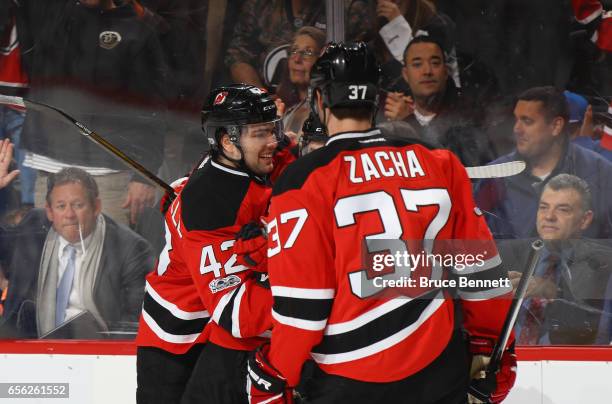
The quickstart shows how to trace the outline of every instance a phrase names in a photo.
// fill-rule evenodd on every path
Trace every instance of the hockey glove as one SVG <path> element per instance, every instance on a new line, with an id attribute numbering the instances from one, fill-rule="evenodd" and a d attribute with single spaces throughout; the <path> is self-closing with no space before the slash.
<path id="1" fill-rule="evenodd" d="M 236 240 L 233 247 L 234 252 L 237 256 L 237 262 L 250 268 L 258 272 L 267 272 L 267 240 L 262 226 L 255 222 L 249 222 L 242 227 L 236 236 Z"/>
<path id="2" fill-rule="evenodd" d="M 255 351 L 251 353 L 247 362 L 247 391 L 250 404 L 265 403 L 269 403 L 273 404 L 282 403 L 293 403 L 293 396 L 292 389 L 287 386 L 286 379 L 273 367 L 267 362 L 267 357 L 270 347 L 268 342 Z"/>
<path id="3" fill-rule="evenodd" d="M 485 371 L 489 363 L 494 345 L 493 339 L 482 337 L 470 337 L 469 346 L 470 353 L 472 354 L 472 364 L 470 373 L 471 381 L 469 388 L 468 399 L 469 403 L 499 403 L 503 401 L 509 393 L 515 382 L 517 361 L 514 351 L 514 344 L 503 353 L 498 373 L 488 375 Z"/>
<path id="4" fill-rule="evenodd" d="M 177 195 L 179 194 L 187 183 L 188 177 L 183 177 L 176 180 L 170 185 L 174 190 L 174 194 L 171 195 L 168 191 L 165 192 L 160 201 L 160 208 L 162 215 L 165 215 L 167 211 Z"/>

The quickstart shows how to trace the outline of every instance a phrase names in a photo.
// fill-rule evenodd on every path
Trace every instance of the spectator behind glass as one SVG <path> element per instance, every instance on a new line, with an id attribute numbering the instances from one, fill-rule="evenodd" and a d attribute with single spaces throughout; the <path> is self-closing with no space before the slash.
<path id="1" fill-rule="evenodd" d="M 9 185 L 19 174 L 19 170 L 13 170 L 9 171 L 9 167 L 11 163 L 13 155 L 14 146 L 9 139 L 0 140 L 0 189 L 2 189 Z"/>
<path id="2" fill-rule="evenodd" d="M 287 109 L 283 117 L 283 126 L 286 131 L 300 135 L 302 126 L 309 114 L 310 110 L 307 100 L 307 94 L 310 81 L 310 70 L 316 61 L 321 50 L 325 44 L 326 39 L 325 32 L 313 27 L 302 27 L 296 33 L 288 53 L 289 57 L 287 64 L 287 70 L 278 88 L 277 93 L 278 97 L 283 101 Z"/>
<path id="3" fill-rule="evenodd" d="M 82 2 L 71 0 L 58 0 L 43 2 L 25 0 L 19 2 L 18 12 L 26 22 L 24 26 L 35 45 L 31 57 L 30 97 L 34 100 L 62 108 L 89 127 L 106 136 L 111 143 L 154 172 L 160 167 L 163 153 L 163 125 L 159 118 L 165 107 L 167 68 L 157 34 L 150 23 L 140 18 L 131 4 L 117 4 L 109 0 L 89 0 Z M 127 223 L 125 208 L 129 209 L 129 222 L 134 224 L 145 206 L 151 206 L 155 201 L 154 189 L 140 177 L 132 177 L 123 164 L 82 136 L 74 129 L 43 113 L 28 110 L 22 133 L 23 147 L 29 151 L 23 164 L 49 172 L 56 172 L 67 166 L 76 165 L 107 173 L 111 170 L 125 170 L 117 174 L 105 174 L 98 177 L 105 208 L 117 219 Z M 39 180 L 36 203 L 41 202 L 43 184 Z M 43 158 L 52 158 L 51 163 Z"/>
<path id="4" fill-rule="evenodd" d="M 418 36 L 409 43 L 404 53 L 405 65 L 403 69 L 403 76 L 411 91 L 414 102 L 402 95 L 398 101 L 391 96 L 387 97 L 384 108 L 385 117 L 391 120 L 405 120 L 416 130 L 421 138 L 441 145 L 455 152 L 465 166 L 474 166 L 485 164 L 491 160 L 488 141 L 485 135 L 478 129 L 470 111 L 462 109 L 459 102 L 460 100 L 453 82 L 449 78 L 445 55 L 440 44 L 429 36 Z"/>
<path id="5" fill-rule="evenodd" d="M 514 131 L 516 150 L 495 160 L 491 164 L 520 160 L 527 162 L 527 168 L 521 173 L 512 177 L 488 179 L 479 184 L 476 196 L 478 206 L 489 213 L 487 219 L 491 231 L 499 238 L 507 237 L 518 238 L 532 237 L 536 235 L 536 215 L 540 194 L 549 179 L 558 174 L 565 173 L 574 175 L 586 181 L 593 195 L 592 209 L 594 213 L 593 223 L 584 231 L 585 237 L 598 238 L 611 238 L 612 232 L 612 164 L 597 154 L 570 142 L 567 123 L 569 118 L 568 107 L 563 91 L 548 86 L 531 88 L 520 95 L 514 109 L 515 122 Z"/>
<path id="6" fill-rule="evenodd" d="M 13 253 L 7 271 L 9 283 L 2 328 L 2 334 L 29 338 L 42 336 L 54 328 L 62 326 L 77 314 L 87 311 L 94 318 L 99 330 L 103 332 L 125 329 L 123 322 L 133 322 L 134 328 L 140 312 L 144 291 L 144 276 L 152 269 L 155 258 L 148 242 L 126 227 L 119 225 L 107 216 L 101 214 L 101 205 L 95 180 L 83 170 L 75 168 L 67 168 L 49 177 L 46 209 L 32 209 L 18 226 L 12 241 Z M 89 334 L 82 334 L 76 329 L 73 338 L 92 338 Z"/>
<path id="7" fill-rule="evenodd" d="M 291 41 L 294 33 L 303 26 L 311 26 L 325 31 L 327 26 L 326 19 L 325 0 L 246 0 L 242 5 L 225 58 L 225 64 L 229 70 L 230 76 L 233 82 L 242 82 L 262 87 L 264 62 L 275 50 Z M 368 11 L 368 2 L 364 0 L 345 1 L 345 16 L 346 38 L 350 40 L 356 40 L 364 36 L 371 26 Z"/>
<path id="8" fill-rule="evenodd" d="M 540 262 L 528 284 L 526 299 L 522 305 L 515 330 L 518 344 L 581 344 L 608 343 L 609 336 L 604 335 L 609 314 L 602 311 L 606 297 L 606 286 L 610 278 L 609 262 L 612 258 L 612 248 L 589 239 L 582 238 L 583 231 L 588 228 L 593 218 L 591 207 L 591 194 L 587 183 L 578 177 L 568 174 L 558 174 L 547 183 L 540 198 L 536 220 L 537 234 L 545 243 Z M 504 262 L 517 271 L 509 271 L 509 276 L 515 289 L 521 277 L 521 269 L 527 267 L 528 240 L 521 240 L 504 245 L 502 249 Z"/>
<path id="9" fill-rule="evenodd" d="M 438 42 L 443 48 L 451 76 L 455 82 L 456 87 L 460 87 L 459 75 L 453 40 L 454 24 L 447 15 L 437 13 L 434 3 L 428 0 L 379 0 L 370 4 L 372 16 L 375 23 L 370 44 L 377 54 L 377 58 L 381 61 L 381 66 L 383 73 L 383 87 L 390 91 L 405 91 L 406 88 L 401 79 L 401 70 L 404 63 L 403 57 L 405 48 L 414 37 L 422 35 L 430 36 Z"/>
<path id="10" fill-rule="evenodd" d="M 262 69 L 264 60 L 268 53 L 275 48 L 290 42 L 295 32 L 303 26 L 313 26 L 322 30 L 326 29 L 325 3 L 321 0 L 308 1 L 304 0 L 247 0 L 242 6 L 225 59 L 225 63 L 229 70 L 233 82 L 251 84 L 263 88 Z"/>
<path id="11" fill-rule="evenodd" d="M 28 48 L 27 40 L 23 40 L 23 32 L 22 20 L 17 18 L 17 5 L 12 1 L 5 1 L 0 4 L 0 94 L 11 96 L 26 96 L 29 85 L 29 79 L 26 70 L 27 65 L 26 61 Z M 15 146 L 15 158 L 21 174 L 19 184 L 21 197 L 19 202 L 23 206 L 32 207 L 34 203 L 34 185 L 36 178 L 36 171 L 23 165 L 25 151 L 21 146 L 21 133 L 25 116 L 25 109 L 14 105 L 0 105 L 0 139 L 9 138 Z M 0 196 L 0 204 L 4 205 L 3 196 Z"/>
<path id="12" fill-rule="evenodd" d="M 588 101 L 581 95 L 567 91 L 563 91 L 568 103 L 569 111 L 569 118 L 570 136 L 573 143 L 593 151 L 599 154 L 609 161 L 612 161 L 612 132 L 610 129 L 612 126 L 612 107 L 608 106 L 607 114 L 604 114 L 604 126 L 601 140 L 596 140 L 592 137 L 595 135 L 592 106 L 588 104 Z"/>

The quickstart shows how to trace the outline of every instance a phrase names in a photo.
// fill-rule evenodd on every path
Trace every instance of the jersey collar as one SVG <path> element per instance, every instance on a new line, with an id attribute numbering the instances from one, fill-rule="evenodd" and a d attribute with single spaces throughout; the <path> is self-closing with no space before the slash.
<path id="1" fill-rule="evenodd" d="M 380 129 L 371 129 L 367 131 L 353 132 L 342 132 L 334 135 L 327 140 L 326 146 L 335 141 L 341 140 L 352 139 L 360 139 L 378 135 L 382 135 Z"/>
<path id="2" fill-rule="evenodd" d="M 211 160 L 211 165 L 216 168 L 223 171 L 236 175 L 240 176 L 249 177 L 249 175 L 245 172 L 232 167 L 232 168 L 226 166 L 221 163 L 217 162 L 212 159 Z"/>

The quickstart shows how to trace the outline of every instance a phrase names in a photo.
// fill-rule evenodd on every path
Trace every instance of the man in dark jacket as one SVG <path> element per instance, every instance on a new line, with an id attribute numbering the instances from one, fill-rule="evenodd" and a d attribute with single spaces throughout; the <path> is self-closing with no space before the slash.
<path id="1" fill-rule="evenodd" d="M 527 169 L 517 176 L 486 180 L 479 184 L 476 194 L 477 205 L 487 213 L 487 219 L 490 229 L 496 237 L 524 238 L 536 235 L 536 213 L 541 192 L 549 179 L 560 173 L 572 174 L 586 181 L 593 196 L 592 209 L 594 213 L 593 223 L 584 231 L 584 237 L 597 238 L 610 238 L 612 234 L 612 164 L 596 153 L 569 142 L 567 130 L 568 108 L 563 92 L 552 87 L 536 87 L 526 91 L 519 96 L 514 110 L 515 120 L 514 132 L 517 150 L 492 162 L 491 164 L 520 160 L 526 161 Z"/>
<path id="2" fill-rule="evenodd" d="M 167 66 L 155 26 L 138 16 L 132 5 L 108 0 L 52 0 L 41 2 L 25 0 L 19 2 L 17 26 L 24 54 L 24 63 L 30 78 L 29 98 L 63 109 L 78 120 L 102 135 L 121 150 L 155 173 L 161 166 L 163 155 L 165 101 L 168 94 L 166 82 Z M 67 164 L 87 167 L 90 173 L 100 169 L 127 170 L 124 165 L 84 137 L 75 129 L 56 119 L 52 115 L 31 110 L 26 115 L 22 135 L 22 147 L 35 155 L 26 157 L 26 165 L 46 172 L 56 172 Z M 155 200 L 154 189 L 140 178 L 127 176 L 111 186 L 128 188 L 124 206 L 130 208 L 130 222 L 135 223 L 144 206 L 151 206 Z M 108 197 L 105 181 L 99 181 L 103 200 Z M 105 203 L 105 209 L 111 209 L 110 201 Z M 42 161 L 40 156 L 53 159 Z"/>
<path id="3" fill-rule="evenodd" d="M 149 243 L 128 229 L 117 224 L 105 215 L 100 214 L 101 208 L 97 186 L 92 177 L 80 169 L 69 168 L 49 177 L 46 210 L 33 210 L 21 222 L 15 233 L 12 256 L 8 269 L 9 287 L 3 320 L 3 333 L 20 337 L 40 337 L 52 330 L 63 325 L 82 312 L 88 311 L 95 320 L 98 329 L 103 332 L 121 329 L 121 322 L 137 322 L 140 311 L 144 292 L 144 276 L 154 265 L 154 257 Z M 85 338 L 89 335 L 79 335 L 78 330 L 72 337 Z"/>
<path id="4" fill-rule="evenodd" d="M 591 206 L 591 193 L 586 181 L 569 174 L 560 174 L 549 180 L 542 193 L 537 211 L 537 234 L 545 243 L 539 264 L 529 283 L 525 300 L 518 318 L 515 331 L 518 344 L 580 344 L 609 343 L 609 332 L 606 326 L 612 317 L 604 308 L 604 303 L 612 298 L 606 291 L 612 269 L 609 263 L 612 259 L 610 244 L 581 237 L 582 233 L 589 225 L 593 217 Z M 506 240 L 500 250 L 505 263 L 512 269 L 509 274 L 515 288 L 520 280 L 522 269 L 527 267 L 527 240 Z"/>
<path id="5" fill-rule="evenodd" d="M 413 113 L 406 96 L 399 101 L 407 105 L 399 108 L 391 106 L 398 103 L 397 94 L 388 94 L 385 106 L 385 116 L 389 119 L 403 119 L 410 123 L 423 139 L 439 144 L 457 154 L 464 166 L 476 166 L 485 164 L 492 160 L 492 156 L 488 140 L 485 134 L 477 128 L 472 115 L 460 107 L 460 101 L 453 81 L 449 79 L 449 71 L 446 61 L 446 57 L 442 47 L 435 39 L 427 36 L 418 36 L 409 43 L 404 53 L 404 61 L 403 76 L 409 87 L 414 100 Z M 389 113 L 391 109 L 399 110 L 398 114 Z"/>

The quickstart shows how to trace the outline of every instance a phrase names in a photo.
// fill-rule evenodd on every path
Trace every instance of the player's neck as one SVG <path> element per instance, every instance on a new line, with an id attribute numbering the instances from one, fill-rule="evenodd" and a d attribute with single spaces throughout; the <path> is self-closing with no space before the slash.
<path id="1" fill-rule="evenodd" d="M 354 132 L 365 131 L 372 128 L 372 122 L 369 120 L 358 120 L 350 118 L 342 119 L 338 119 L 331 115 L 327 123 L 327 127 L 329 135 L 332 136 L 338 133 L 345 132 Z"/>

